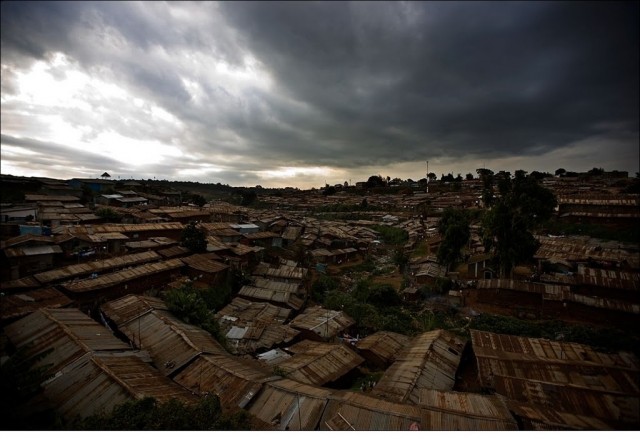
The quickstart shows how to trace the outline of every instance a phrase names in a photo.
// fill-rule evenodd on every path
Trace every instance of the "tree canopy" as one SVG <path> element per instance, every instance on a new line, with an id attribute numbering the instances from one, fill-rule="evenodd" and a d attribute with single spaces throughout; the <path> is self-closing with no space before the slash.
<path id="1" fill-rule="evenodd" d="M 239 411 L 233 414 L 227 414 L 223 412 L 219 399 L 216 395 L 206 395 L 195 404 L 189 405 L 174 399 L 164 402 L 159 402 L 153 398 L 147 397 L 140 400 L 127 402 L 115 407 L 111 413 L 94 415 L 74 422 L 71 428 L 79 430 L 144 431 L 152 430 L 156 431 L 195 430 L 249 430 L 251 426 L 249 414 L 245 411 Z"/>
<path id="2" fill-rule="evenodd" d="M 205 203 L 206 205 L 206 200 L 202 195 L 198 194 L 194 194 L 191 198 L 192 203 L 200 207 L 203 207 Z"/>
<path id="3" fill-rule="evenodd" d="M 181 237 L 181 242 L 183 246 L 196 253 L 200 253 L 206 251 L 207 246 L 205 233 L 197 227 L 195 223 L 191 223 L 186 226 L 183 230 Z"/>
<path id="4" fill-rule="evenodd" d="M 462 259 L 462 250 L 467 243 L 470 237 L 470 220 L 467 214 L 464 210 L 449 208 L 444 211 L 438 226 L 438 230 L 443 239 L 437 252 L 438 262 L 449 267 Z"/>
<path id="5" fill-rule="evenodd" d="M 498 258 L 502 275 L 509 274 L 514 266 L 531 258 L 537 249 L 538 244 L 531 232 L 535 227 L 548 220 L 551 216 L 557 203 L 556 199 L 552 192 L 541 186 L 533 176 L 527 176 L 525 171 L 519 170 L 515 172 L 515 179 L 499 183 L 500 197 L 496 199 L 494 206 L 484 214 L 483 226 L 486 249 L 494 248 Z"/>

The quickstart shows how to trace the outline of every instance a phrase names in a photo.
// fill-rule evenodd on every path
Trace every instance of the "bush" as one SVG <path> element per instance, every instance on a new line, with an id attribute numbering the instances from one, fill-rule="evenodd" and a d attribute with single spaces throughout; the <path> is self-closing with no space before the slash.
<path id="1" fill-rule="evenodd" d="M 408 239 L 408 232 L 405 230 L 400 228 L 384 225 L 375 225 L 370 227 L 380 234 L 382 239 L 385 244 L 396 245 L 403 245 L 407 243 Z"/>
<path id="2" fill-rule="evenodd" d="M 138 431 L 159 430 L 163 431 L 188 430 L 249 430 L 249 415 L 244 411 L 229 415 L 223 413 L 218 397 L 214 395 L 207 395 L 199 400 L 197 404 L 189 405 L 175 399 L 160 404 L 153 398 L 148 397 L 141 400 L 127 402 L 115 407 L 111 413 L 106 415 L 97 415 L 74 421 L 69 428 L 73 430 L 94 430 Z"/>
<path id="3" fill-rule="evenodd" d="M 216 340 L 224 346 L 226 346 L 226 337 L 222 333 L 218 323 L 215 319 L 212 312 L 207 306 L 206 302 L 200 295 L 200 291 L 190 286 L 185 286 L 165 292 L 165 300 L 170 311 L 178 318 L 186 323 L 194 325 L 199 327 L 210 333 Z"/>

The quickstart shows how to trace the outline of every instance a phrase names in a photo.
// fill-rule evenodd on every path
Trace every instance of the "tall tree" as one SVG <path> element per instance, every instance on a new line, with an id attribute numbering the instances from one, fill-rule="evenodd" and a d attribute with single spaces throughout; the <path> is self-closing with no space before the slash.
<path id="1" fill-rule="evenodd" d="M 205 234 L 202 230 L 197 227 L 195 223 L 189 223 L 183 230 L 181 236 L 181 242 L 183 246 L 196 253 L 200 253 L 206 251 L 207 244 Z"/>
<path id="2" fill-rule="evenodd" d="M 449 208 L 444 211 L 438 225 L 438 231 L 443 238 L 437 253 L 438 262 L 447 266 L 447 269 L 462 259 L 462 250 L 468 242 L 470 237 L 470 220 L 465 210 Z"/>
<path id="3" fill-rule="evenodd" d="M 194 194 L 191 198 L 192 203 L 200 207 L 203 207 L 205 203 L 206 205 L 206 200 L 202 195 L 198 194 Z"/>
<path id="4" fill-rule="evenodd" d="M 485 207 L 490 207 L 493 203 L 495 198 L 493 189 L 494 177 L 494 172 L 488 169 L 484 168 L 480 168 L 476 170 L 476 172 L 483 183 L 482 198 Z"/>
<path id="5" fill-rule="evenodd" d="M 380 175 L 373 175 L 368 178 L 366 185 L 369 188 L 378 187 L 382 187 L 386 184 L 385 183 L 383 179 Z"/>
<path id="6" fill-rule="evenodd" d="M 525 171 L 519 170 L 515 174 L 515 178 L 507 185 L 501 186 L 501 196 L 496 201 L 494 206 L 486 212 L 483 218 L 483 230 L 486 249 L 494 249 L 499 260 L 501 276 L 510 275 L 513 267 L 531 258 L 539 245 L 532 233 L 533 229 L 550 218 L 557 203 L 556 199 L 552 192 L 541 186 L 535 178 L 527 175 Z"/>

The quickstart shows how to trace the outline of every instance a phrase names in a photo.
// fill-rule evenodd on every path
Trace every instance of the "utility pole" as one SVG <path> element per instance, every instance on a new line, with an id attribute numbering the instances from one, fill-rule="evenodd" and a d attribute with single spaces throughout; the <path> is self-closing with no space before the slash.
<path id="1" fill-rule="evenodd" d="M 429 161 L 425 162 L 427 163 L 427 185 L 426 192 L 429 193 L 429 170 L 428 165 L 429 167 Z"/>

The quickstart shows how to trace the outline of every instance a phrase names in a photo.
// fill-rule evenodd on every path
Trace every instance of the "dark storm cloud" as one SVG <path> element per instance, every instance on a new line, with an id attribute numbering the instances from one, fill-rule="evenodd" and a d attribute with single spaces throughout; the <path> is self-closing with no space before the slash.
<path id="1" fill-rule="evenodd" d="M 17 73 L 37 59 L 49 61 L 53 52 L 63 52 L 83 71 L 169 112 L 179 123 L 162 125 L 121 98 L 85 97 L 92 112 L 85 114 L 69 108 L 54 111 L 72 126 L 87 126 L 87 140 L 108 129 L 130 138 L 155 140 L 180 147 L 186 155 L 173 167 L 163 163 L 150 166 L 144 173 L 185 172 L 204 164 L 219 167 L 218 177 L 259 179 L 258 171 L 275 166 L 328 166 L 346 168 L 464 157 L 507 159 L 514 156 L 543 155 L 592 138 L 606 145 L 608 138 L 618 142 L 620 132 L 630 148 L 638 148 L 639 68 L 638 3 L 512 2 L 298 2 L 147 3 L 83 2 L 3 2 L 1 24 L 3 73 L 2 96 L 17 94 Z M 269 87 L 234 74 L 256 70 L 256 77 L 269 76 Z M 22 123 L 20 116 L 9 115 L 11 105 L 3 104 L 3 116 Z M 231 72 L 229 81 L 217 71 L 222 62 Z M 220 157 L 238 157 L 232 162 L 221 163 Z"/>
<path id="2" fill-rule="evenodd" d="M 537 146 L 555 148 L 587 136 L 601 133 L 607 122 L 618 122 L 637 132 L 638 125 L 638 11 L 637 4 L 511 3 L 411 3 L 404 5 L 383 3 L 353 4 L 315 3 L 310 5 L 248 3 L 224 3 L 223 10 L 236 26 L 246 30 L 246 42 L 276 76 L 282 89 L 296 99 L 309 103 L 333 120 L 336 136 L 352 145 L 342 153 L 366 154 L 372 162 L 395 158 L 399 147 L 405 156 L 415 158 L 436 148 L 443 154 L 516 154 Z"/>

